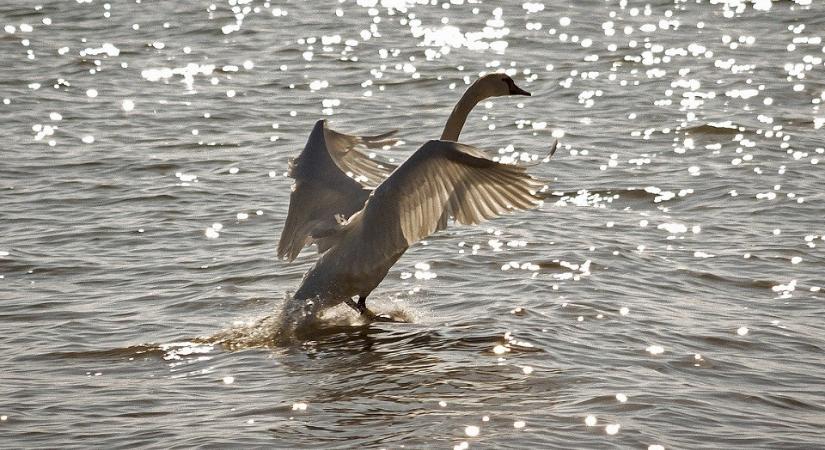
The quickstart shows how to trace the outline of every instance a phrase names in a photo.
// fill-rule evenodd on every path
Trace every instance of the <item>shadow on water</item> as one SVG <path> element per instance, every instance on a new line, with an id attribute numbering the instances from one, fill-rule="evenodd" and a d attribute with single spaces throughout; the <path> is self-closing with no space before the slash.
<path id="1" fill-rule="evenodd" d="M 510 439 L 513 421 L 536 401 L 544 406 L 558 389 L 559 368 L 536 368 L 546 376 L 528 378 L 520 368 L 501 361 L 505 352 L 512 357 L 546 351 L 508 336 L 495 317 L 486 316 L 446 323 L 406 304 L 377 301 L 375 311 L 406 319 L 407 323 L 365 323 L 345 305 L 327 310 L 315 326 L 286 337 L 281 334 L 279 314 L 269 315 L 224 329 L 212 336 L 162 344 L 150 344 L 103 350 L 53 353 L 40 356 L 60 360 L 86 360 L 107 367 L 107 374 L 114 372 L 117 361 L 118 372 L 131 375 L 136 359 L 152 365 L 160 361 L 171 368 L 166 378 L 188 380 L 177 385 L 174 395 L 211 390 L 215 383 L 229 388 L 237 398 L 246 399 L 229 417 L 246 422 L 251 417 L 267 425 L 259 430 L 276 444 L 290 441 L 294 448 L 325 446 L 364 447 L 399 444 L 432 445 L 432 438 L 447 444 L 468 419 L 482 411 L 491 417 L 486 434 L 489 439 Z M 261 359 L 273 362 L 265 375 L 253 370 Z M 238 375 L 239 382 L 229 381 L 214 373 Z M 393 430 L 389 433 L 365 433 L 364 428 Z M 312 435 L 311 446 L 305 439 Z M 252 400 L 267 396 L 265 401 Z"/>
<path id="2" fill-rule="evenodd" d="M 415 445 L 433 444 L 421 436 L 441 436 L 444 441 L 454 432 L 457 420 L 481 409 L 503 423 L 502 430 L 512 429 L 513 413 L 519 409 L 518 399 L 545 398 L 558 389 L 552 376 L 528 381 L 523 372 L 501 362 L 493 348 L 500 347 L 514 353 L 544 351 L 520 343 L 496 332 L 496 321 L 490 318 L 480 318 L 468 323 L 375 323 L 349 326 L 327 325 L 313 335 L 278 351 L 279 380 L 295 380 L 279 387 L 308 406 L 307 413 L 288 409 L 275 415 L 284 417 L 267 430 L 276 441 L 301 442 L 300 437 L 311 433 L 314 446 L 342 445 L 348 448 L 396 444 Z M 366 429 L 388 429 L 392 433 L 364 433 Z"/>

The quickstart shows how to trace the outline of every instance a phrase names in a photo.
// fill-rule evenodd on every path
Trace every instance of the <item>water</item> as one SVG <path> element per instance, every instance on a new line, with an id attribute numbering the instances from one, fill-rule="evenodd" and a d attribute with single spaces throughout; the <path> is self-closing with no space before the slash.
<path id="1" fill-rule="evenodd" d="M 822 2 L 530 2 L 407 2 L 265 3 L 260 1 L 168 2 L 90 0 L 1 5 L 0 129 L 4 138 L 0 168 L 0 368 L 0 440 L 4 447 L 365 447 L 808 448 L 822 446 L 825 253 L 823 24 L 825 12 Z M 293 265 L 275 260 L 275 248 L 287 209 L 290 180 L 283 174 L 319 117 L 341 132 L 376 134 L 397 128 L 405 144 L 386 152 L 399 161 L 425 141 L 437 137 L 453 104 L 481 71 L 507 70 L 534 97 L 502 98 L 478 106 L 461 139 L 508 158 L 513 151 L 543 154 L 556 137 L 561 145 L 553 160 L 530 170 L 549 181 L 552 194 L 542 208 L 473 227 L 453 227 L 411 248 L 369 299 L 375 310 L 405 315 L 412 323 L 361 325 L 344 307 L 329 313 L 326 327 L 295 343 L 275 344 L 273 315 L 315 259 L 310 248 Z"/>

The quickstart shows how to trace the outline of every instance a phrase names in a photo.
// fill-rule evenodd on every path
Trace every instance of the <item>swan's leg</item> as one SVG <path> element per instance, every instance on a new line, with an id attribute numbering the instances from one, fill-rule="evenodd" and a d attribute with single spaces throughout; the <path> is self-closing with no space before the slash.
<path id="1" fill-rule="evenodd" d="M 345 303 L 353 309 L 360 314 L 363 314 L 363 311 L 360 305 L 355 302 L 350 298 L 345 299 Z"/>
<path id="2" fill-rule="evenodd" d="M 366 296 L 359 296 L 359 299 L 357 303 L 350 298 L 345 300 L 346 304 L 365 317 L 370 320 L 375 320 L 373 319 L 377 316 L 366 307 Z"/>
<path id="3" fill-rule="evenodd" d="M 374 315 L 372 312 L 367 309 L 366 304 L 366 296 L 359 296 L 359 298 L 356 306 L 358 311 L 362 314 L 367 315 Z"/>

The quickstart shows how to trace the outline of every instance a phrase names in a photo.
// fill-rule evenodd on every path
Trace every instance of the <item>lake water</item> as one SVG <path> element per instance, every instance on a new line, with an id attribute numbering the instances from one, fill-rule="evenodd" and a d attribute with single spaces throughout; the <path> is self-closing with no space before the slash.
<path id="1" fill-rule="evenodd" d="M 0 189 L 0 447 L 553 448 L 815 448 L 825 443 L 825 292 L 825 64 L 825 6 L 821 1 L 625 1 L 517 2 L 366 0 L 334 2 L 49 0 L 0 4 L 0 130 L 3 136 Z M 399 161 L 439 133 L 454 103 L 480 72 L 506 71 L 533 97 L 500 97 L 477 106 L 460 139 L 506 159 L 516 152 L 543 154 L 557 137 L 560 147 L 553 159 L 529 170 L 548 182 L 550 195 L 542 207 L 472 227 L 454 226 L 410 248 L 368 300 L 374 309 L 408 317 L 411 323 L 361 325 L 345 307 L 329 312 L 325 328 L 295 342 L 276 344 L 274 315 L 317 256 L 310 247 L 293 263 L 276 260 L 275 251 L 289 201 L 288 159 L 299 152 L 317 118 L 346 133 L 376 134 L 396 129 L 404 143 L 384 152 Z"/>

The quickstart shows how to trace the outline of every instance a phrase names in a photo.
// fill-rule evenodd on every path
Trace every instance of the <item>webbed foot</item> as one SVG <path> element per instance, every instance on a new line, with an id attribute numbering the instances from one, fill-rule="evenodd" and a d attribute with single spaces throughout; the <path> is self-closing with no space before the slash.
<path id="1" fill-rule="evenodd" d="M 368 309 L 365 303 L 366 297 L 359 297 L 359 301 L 356 303 L 351 299 L 347 299 L 346 302 L 349 306 L 356 310 L 361 316 L 371 322 L 401 323 L 407 323 L 402 320 L 397 320 L 391 316 L 386 314 L 376 314 Z"/>

